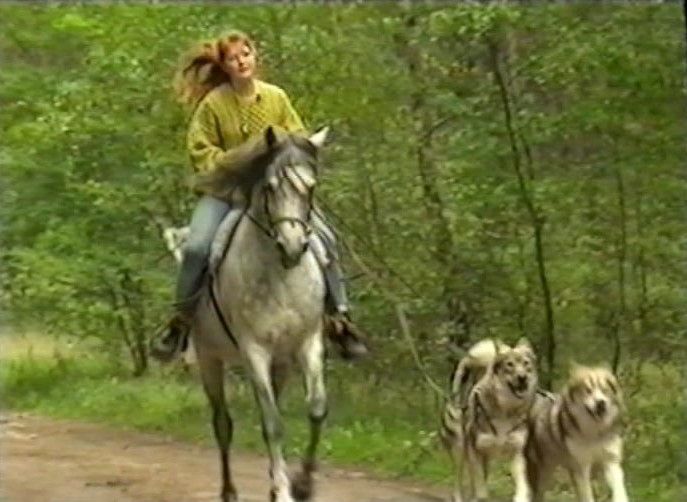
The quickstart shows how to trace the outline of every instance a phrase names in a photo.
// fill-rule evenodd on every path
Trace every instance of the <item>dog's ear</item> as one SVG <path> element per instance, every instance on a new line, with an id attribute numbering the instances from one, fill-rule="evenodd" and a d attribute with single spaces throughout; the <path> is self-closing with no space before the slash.
<path id="1" fill-rule="evenodd" d="M 619 386 L 618 382 L 614 375 L 610 374 L 604 379 L 604 384 L 608 387 L 615 396 L 619 396 L 620 395 Z"/>
<path id="2" fill-rule="evenodd" d="M 511 347 L 506 344 L 500 340 L 498 339 L 494 339 L 493 342 L 496 356 L 498 357 L 500 355 L 510 350 Z"/>
<path id="3" fill-rule="evenodd" d="M 528 349 L 532 350 L 532 346 L 528 339 L 525 337 L 521 337 L 518 341 L 516 346 L 519 347 L 530 348 Z"/>
<path id="4" fill-rule="evenodd" d="M 524 337 L 521 337 L 517 343 L 516 348 L 520 348 L 526 350 L 529 354 L 532 359 L 535 360 L 537 359 L 536 356 L 534 349 L 528 339 Z"/>
<path id="5" fill-rule="evenodd" d="M 604 370 L 613 375 L 615 375 L 615 373 L 612 368 L 610 363 L 608 361 L 604 361 L 599 364 L 599 368 L 603 369 Z"/>
<path id="6" fill-rule="evenodd" d="M 577 392 L 581 390 L 584 385 L 583 379 L 581 378 L 582 374 L 583 366 L 573 360 L 569 361 L 568 380 L 565 387 L 564 392 L 573 397 Z"/>

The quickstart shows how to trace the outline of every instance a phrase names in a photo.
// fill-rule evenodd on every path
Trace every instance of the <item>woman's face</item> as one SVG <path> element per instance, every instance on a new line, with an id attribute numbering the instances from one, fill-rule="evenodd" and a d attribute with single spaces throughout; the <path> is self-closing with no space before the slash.
<path id="1" fill-rule="evenodd" d="M 227 53 L 224 62 L 225 68 L 232 80 L 232 81 L 251 80 L 254 76 L 256 64 L 255 52 L 244 42 L 240 41 L 229 44 Z"/>

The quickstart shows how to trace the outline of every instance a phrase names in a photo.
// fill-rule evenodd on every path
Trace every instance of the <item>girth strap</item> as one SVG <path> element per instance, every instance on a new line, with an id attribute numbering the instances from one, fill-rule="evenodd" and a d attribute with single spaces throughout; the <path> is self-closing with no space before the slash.
<path id="1" fill-rule="evenodd" d="M 220 307 L 216 297 L 213 285 L 213 275 L 211 272 L 208 276 L 208 285 L 211 301 L 220 322 L 227 335 L 235 347 L 238 348 L 238 344 L 234 336 L 228 326 L 228 324 Z"/>

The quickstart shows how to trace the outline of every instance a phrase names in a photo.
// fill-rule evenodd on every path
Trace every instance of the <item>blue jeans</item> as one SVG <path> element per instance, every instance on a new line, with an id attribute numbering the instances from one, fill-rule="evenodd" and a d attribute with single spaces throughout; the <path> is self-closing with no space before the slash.
<path id="1" fill-rule="evenodd" d="M 202 196 L 192 214 L 188 239 L 184 245 L 182 262 L 177 281 L 175 296 L 178 308 L 185 312 L 193 311 L 198 293 L 203 281 L 204 272 L 206 268 L 212 242 L 218 227 L 230 210 L 230 205 L 222 200 L 209 196 Z"/>
<path id="2" fill-rule="evenodd" d="M 231 212 L 236 224 L 241 214 L 241 209 L 233 208 L 227 203 L 211 196 L 205 195 L 200 198 L 191 218 L 189 236 L 184 247 L 181 266 L 177 280 L 175 300 L 177 307 L 182 313 L 190 315 L 194 310 L 200 289 L 203 283 L 203 278 L 208 262 L 211 246 L 218 228 L 226 216 Z M 323 270 L 328 291 L 327 300 L 328 311 L 348 312 L 347 296 L 341 270 L 334 251 L 331 253 L 334 257 L 329 265 Z M 314 224 L 316 237 L 322 240 L 328 248 L 333 248 L 335 244 L 333 233 L 328 228 L 323 218 L 315 218 Z"/>

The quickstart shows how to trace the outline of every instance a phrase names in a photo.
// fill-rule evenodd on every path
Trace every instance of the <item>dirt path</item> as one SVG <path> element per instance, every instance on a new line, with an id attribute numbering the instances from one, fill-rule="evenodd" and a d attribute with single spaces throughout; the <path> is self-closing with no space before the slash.
<path id="1" fill-rule="evenodd" d="M 149 434 L 120 431 L 97 425 L 54 420 L 27 415 L 5 414 L 0 418 L 0 502 L 218 502 L 218 468 L 215 449 L 178 442 Z M 438 491 L 423 490 L 413 485 L 374 480 L 355 473 L 325 467 L 318 477 L 317 502 L 433 502 L 443 500 Z M 262 502 L 267 500 L 268 485 L 265 458 L 241 454 L 234 457 L 235 480 L 243 502 Z"/>

